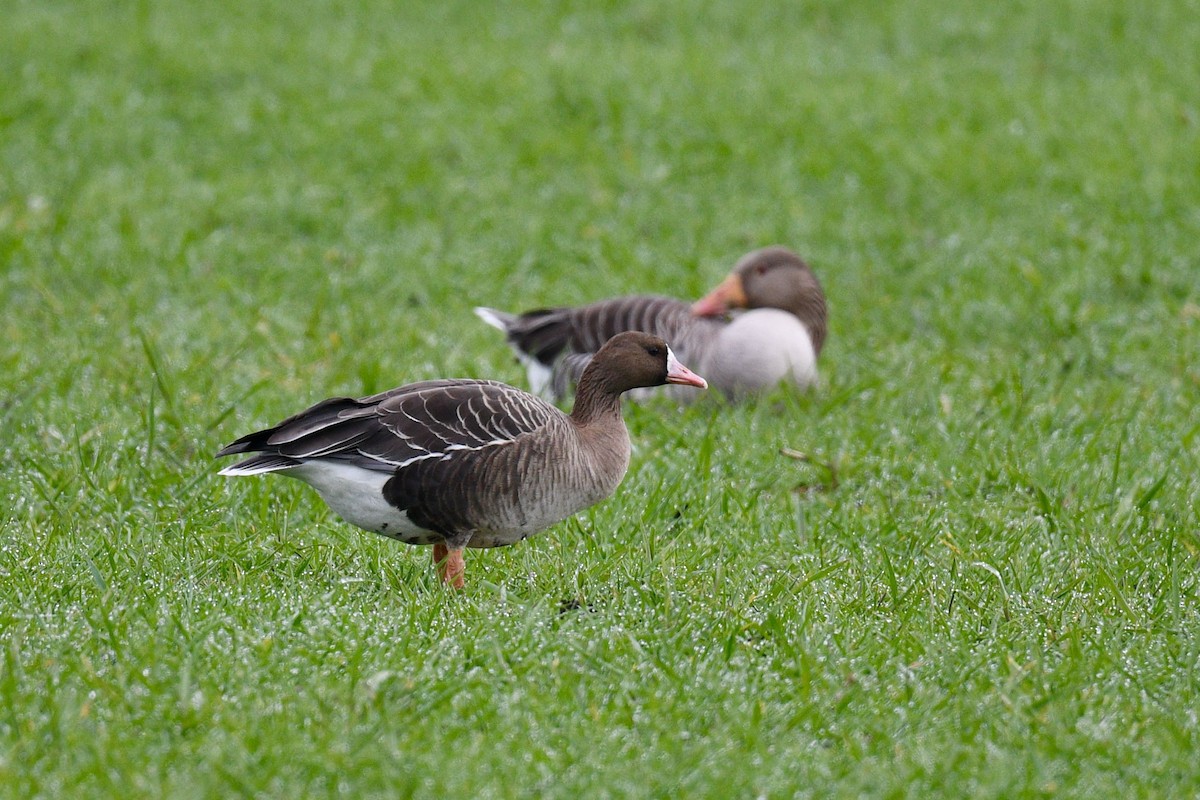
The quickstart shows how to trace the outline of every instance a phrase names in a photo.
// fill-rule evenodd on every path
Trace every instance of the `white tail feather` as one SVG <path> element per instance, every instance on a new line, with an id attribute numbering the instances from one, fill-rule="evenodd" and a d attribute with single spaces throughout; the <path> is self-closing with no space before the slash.
<path id="1" fill-rule="evenodd" d="M 474 309 L 477 316 L 487 324 L 497 329 L 507 333 L 511 325 L 516 318 L 514 315 L 487 307 L 479 306 Z"/>
<path id="2" fill-rule="evenodd" d="M 236 465 L 220 469 L 217 475 L 234 477 L 239 476 L 248 476 L 262 474 L 279 471 L 285 467 L 262 467 L 240 468 Z"/>
<path id="3" fill-rule="evenodd" d="M 224 476 L 247 476 L 285 471 L 301 466 L 299 462 L 289 458 L 277 456 L 260 455 L 221 469 L 218 474 Z"/>

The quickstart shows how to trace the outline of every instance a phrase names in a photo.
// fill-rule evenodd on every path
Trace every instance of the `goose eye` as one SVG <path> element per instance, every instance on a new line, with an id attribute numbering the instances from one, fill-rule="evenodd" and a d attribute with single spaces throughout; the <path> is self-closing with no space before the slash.
<path id="1" fill-rule="evenodd" d="M 655 346 L 651 346 L 647 348 L 648 354 L 654 357 L 660 356 L 662 351 L 659 347 Z"/>
<path id="2" fill-rule="evenodd" d="M 768 269 L 767 265 L 762 264 L 755 267 L 755 274 L 760 276 L 765 274 Z"/>

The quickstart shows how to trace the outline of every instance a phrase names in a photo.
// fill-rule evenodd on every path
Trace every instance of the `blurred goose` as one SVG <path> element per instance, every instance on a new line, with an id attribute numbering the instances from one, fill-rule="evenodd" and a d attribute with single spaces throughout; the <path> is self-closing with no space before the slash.
<path id="1" fill-rule="evenodd" d="M 826 336 L 827 313 L 824 293 L 812 269 L 793 252 L 783 247 L 774 246 L 750 252 L 739 260 L 730 275 L 706 296 L 693 304 L 660 296 L 627 296 L 579 306 L 535 310 L 516 315 L 485 307 L 475 308 L 478 317 L 504 332 L 508 342 L 526 368 L 532 391 L 549 399 L 562 400 L 602 344 L 618 332 L 633 330 L 647 331 L 670 341 L 680 357 L 706 376 L 713 386 L 732 398 L 766 389 L 786 381 L 804 389 L 818 382 L 817 360 Z M 737 308 L 746 310 L 726 317 Z"/>
<path id="2" fill-rule="evenodd" d="M 623 478 L 630 458 L 630 440 L 621 413 L 619 396 L 630 389 L 671 383 L 706 389 L 706 381 L 682 365 L 662 339 L 642 332 L 616 335 L 598 351 L 580 377 L 573 411 L 569 416 L 540 398 L 496 381 L 454 379 L 419 382 L 361 399 L 333 398 L 319 403 L 269 429 L 246 435 L 217 452 L 216 457 L 247 453 L 257 454 L 220 471 L 221 475 L 238 476 L 276 472 L 308 482 L 343 520 L 361 528 L 411 544 L 434 545 L 433 558 L 443 581 L 461 588 L 465 569 L 462 549 L 507 546 L 538 532 L 611 495 Z"/>

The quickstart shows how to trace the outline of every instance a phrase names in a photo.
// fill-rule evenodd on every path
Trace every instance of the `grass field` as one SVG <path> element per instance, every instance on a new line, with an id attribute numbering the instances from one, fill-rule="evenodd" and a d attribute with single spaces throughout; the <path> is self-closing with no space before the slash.
<path id="1" fill-rule="evenodd" d="M 0 520 L 0 795 L 8 797 L 1183 797 L 1200 787 L 1200 10 L 1195 0 L 1014 2 L 568 3 L 69 2 L 9 0 L 0 27 Z M 469 312 L 476 303 L 515 309 L 640 291 L 697 297 L 747 249 L 785 243 L 809 258 L 831 298 L 831 332 L 817 394 L 779 394 L 742 407 L 647 405 L 626 411 L 637 452 L 617 497 L 516 548 L 468 554 L 466 592 L 443 592 L 422 549 L 401 546 L 342 525 L 305 486 L 282 479 L 219 479 L 211 454 L 222 444 L 332 394 L 364 394 L 430 376 L 523 377 L 500 341 Z"/>

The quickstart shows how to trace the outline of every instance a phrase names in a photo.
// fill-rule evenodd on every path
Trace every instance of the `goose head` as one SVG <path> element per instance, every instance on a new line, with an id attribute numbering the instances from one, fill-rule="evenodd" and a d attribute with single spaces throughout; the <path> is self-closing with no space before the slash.
<path id="1" fill-rule="evenodd" d="M 603 392 L 616 395 L 635 388 L 658 386 L 670 383 L 707 389 L 706 381 L 681 364 L 665 341 L 658 337 L 647 333 L 633 331 L 619 334 L 611 338 L 594 356 L 580 379 L 580 390 L 585 383 L 597 385 Z"/>
<path id="2" fill-rule="evenodd" d="M 813 271 L 803 260 L 789 249 L 779 246 L 772 246 L 750 252 L 739 260 L 732 271 L 718 286 L 692 305 L 691 310 L 697 316 L 720 316 L 734 309 L 774 308 L 789 312 L 798 317 L 808 330 L 818 354 L 825 337 L 827 312 L 824 293 Z"/>

